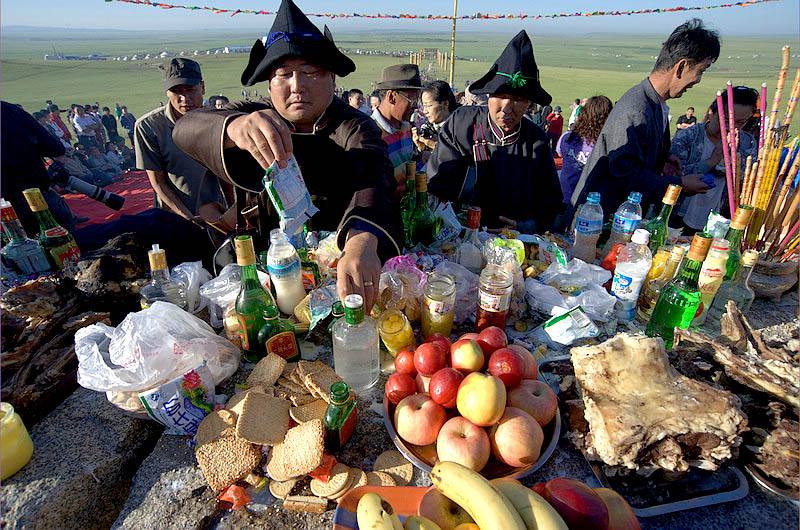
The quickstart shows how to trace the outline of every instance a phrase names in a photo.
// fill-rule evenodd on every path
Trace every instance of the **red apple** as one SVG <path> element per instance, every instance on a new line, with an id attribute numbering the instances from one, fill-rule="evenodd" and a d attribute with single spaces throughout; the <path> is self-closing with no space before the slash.
<path id="1" fill-rule="evenodd" d="M 474 372 L 467 375 L 459 387 L 456 404 L 459 414 L 478 426 L 490 426 L 496 423 L 502 416 L 506 405 L 506 390 L 504 384 L 496 377 L 479 372 Z"/>
<path id="2" fill-rule="evenodd" d="M 523 379 L 531 379 L 533 380 L 538 379 L 538 368 L 536 360 L 530 351 L 520 345 L 515 344 L 511 344 L 507 347 L 519 353 L 525 363 L 526 367 Z"/>
<path id="3" fill-rule="evenodd" d="M 477 339 L 479 335 L 480 334 L 472 332 L 470 333 L 466 333 L 459 337 L 459 340 L 477 340 Z"/>
<path id="4" fill-rule="evenodd" d="M 491 452 L 489 438 L 484 429 L 473 424 L 461 416 L 457 416 L 448 420 L 442 427 L 437 438 L 437 454 L 439 461 L 449 461 L 458 463 L 478 472 L 485 466 L 488 461 Z"/>
<path id="5" fill-rule="evenodd" d="M 434 333 L 424 339 L 423 343 L 439 343 L 443 347 L 446 352 L 450 352 L 451 343 L 450 339 L 444 335 L 440 333 Z"/>
<path id="6" fill-rule="evenodd" d="M 489 361 L 488 368 L 489 373 L 500 379 L 509 390 L 518 386 L 522 380 L 525 370 L 525 362 L 519 353 L 509 348 L 500 348 L 491 354 Z"/>
<path id="7" fill-rule="evenodd" d="M 432 444 L 436 441 L 439 432 L 447 418 L 445 409 L 436 403 L 426 394 L 415 394 L 405 398 L 398 404 L 394 415 L 395 427 L 398 434 L 403 440 L 409 443 L 422 446 Z"/>
<path id="8" fill-rule="evenodd" d="M 464 374 L 453 368 L 446 367 L 438 371 L 430 378 L 429 389 L 429 394 L 434 401 L 446 408 L 454 408 L 456 405 L 456 400 L 459 386 L 464 378 Z"/>
<path id="9" fill-rule="evenodd" d="M 508 393 L 508 405 L 514 407 L 521 409 L 531 415 L 542 427 L 548 424 L 554 417 L 556 413 L 558 404 L 556 396 L 552 390 L 546 383 L 536 380 L 523 380 L 519 385 Z"/>
<path id="10" fill-rule="evenodd" d="M 431 486 L 419 502 L 418 511 L 418 515 L 426 517 L 433 521 L 443 529 L 454 529 L 462 524 L 474 522 L 473 520 L 463 508 L 450 499 L 446 497 L 435 488 Z"/>
<path id="11" fill-rule="evenodd" d="M 418 373 L 415 378 L 416 388 L 417 386 L 417 392 L 422 393 L 429 394 L 429 388 L 431 377 L 424 376 Z"/>
<path id="12" fill-rule="evenodd" d="M 414 355 L 414 366 L 419 374 L 429 377 L 442 368 L 447 367 L 447 350 L 443 350 L 441 343 L 424 343 L 416 348 Z"/>
<path id="13" fill-rule="evenodd" d="M 415 394 L 417 390 L 416 382 L 408 374 L 393 373 L 388 379 L 385 388 L 386 395 L 390 402 L 396 405 L 403 399 L 408 396 Z"/>
<path id="14" fill-rule="evenodd" d="M 416 376 L 417 372 L 414 363 L 414 350 L 408 347 L 407 347 L 397 353 L 394 363 L 395 367 L 397 373 L 405 374 L 411 376 L 412 378 Z"/>
<path id="15" fill-rule="evenodd" d="M 506 334 L 502 329 L 496 326 L 490 326 L 481 331 L 478 336 L 477 341 L 483 350 L 485 356 L 490 356 L 495 351 L 508 345 Z"/>
<path id="16" fill-rule="evenodd" d="M 476 341 L 472 339 L 462 339 L 454 342 L 450 349 L 450 362 L 451 366 L 465 374 L 472 372 L 481 370 L 485 361 L 483 351 Z"/>
<path id="17" fill-rule="evenodd" d="M 625 499 L 614 490 L 607 488 L 594 488 L 594 492 L 598 494 L 606 505 L 609 513 L 609 530 L 640 530 L 641 528 L 635 513 Z"/>
<path id="18" fill-rule="evenodd" d="M 547 482 L 545 486 L 545 498 L 558 512 L 570 528 L 579 528 L 589 530 L 607 530 L 609 523 L 609 514 L 607 506 L 599 495 L 585 484 L 577 480 L 565 478 L 556 478 Z"/>
<path id="19" fill-rule="evenodd" d="M 498 423 L 491 428 L 489 435 L 493 454 L 500 461 L 513 467 L 524 467 L 535 463 L 539 458 L 544 437 L 541 427 L 532 417 L 522 410 L 512 407 L 507 407 Z"/>
<path id="20" fill-rule="evenodd" d="M 542 482 L 538 482 L 531 486 L 531 488 L 534 492 L 538 494 L 544 498 L 545 496 L 545 484 L 547 483 Z"/>

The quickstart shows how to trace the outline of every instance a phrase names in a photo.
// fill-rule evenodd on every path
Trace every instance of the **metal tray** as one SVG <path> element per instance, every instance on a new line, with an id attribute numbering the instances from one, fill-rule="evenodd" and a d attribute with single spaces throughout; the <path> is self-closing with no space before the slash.
<path id="1" fill-rule="evenodd" d="M 523 468 L 515 468 L 498 462 L 492 457 L 480 473 L 488 479 L 501 478 L 511 478 L 520 479 L 530 475 L 538 470 L 547 462 L 554 452 L 557 446 L 561 431 L 561 419 L 560 408 L 558 408 L 553 420 L 543 430 L 544 434 L 545 446 L 536 463 Z M 429 473 L 437 460 L 435 445 L 423 446 L 417 446 L 404 442 L 397 433 L 393 424 L 394 406 L 384 397 L 383 409 L 384 413 L 384 423 L 388 433 L 397 449 L 417 468 Z"/>
<path id="2" fill-rule="evenodd" d="M 747 464 L 744 468 L 753 479 L 755 483 L 765 490 L 771 493 L 782 497 L 800 507 L 800 498 L 798 498 L 797 493 L 790 489 L 787 489 L 779 485 L 757 467 L 751 464 Z"/>

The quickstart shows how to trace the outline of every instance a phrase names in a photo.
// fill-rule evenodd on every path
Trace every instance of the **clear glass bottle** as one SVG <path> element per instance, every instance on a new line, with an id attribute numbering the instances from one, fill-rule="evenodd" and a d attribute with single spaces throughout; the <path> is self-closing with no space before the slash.
<path id="1" fill-rule="evenodd" d="M 696 326 L 701 325 L 705 320 L 707 308 L 711 305 L 716 294 L 723 281 L 725 273 L 729 250 L 729 241 L 722 239 L 713 239 L 711 247 L 702 267 L 698 281 L 698 287 L 701 293 L 701 304 L 694 319 L 692 324 Z"/>
<path id="2" fill-rule="evenodd" d="M 140 290 L 140 304 L 143 309 L 149 307 L 156 301 L 164 301 L 172 303 L 183 309 L 186 309 L 187 303 L 185 290 L 182 284 L 173 281 L 170 276 L 166 258 L 165 250 L 160 248 L 159 244 L 154 244 L 148 253 L 148 257 L 151 271 L 151 281 Z"/>
<path id="3" fill-rule="evenodd" d="M 664 285 L 673 279 L 682 260 L 685 253 L 685 248 L 678 246 L 674 246 L 668 256 L 669 256 L 658 275 L 650 281 L 646 280 L 637 304 L 637 316 L 641 321 L 646 323 L 650 318 L 661 291 Z"/>
<path id="4" fill-rule="evenodd" d="M 416 175 L 416 205 L 411 218 L 412 241 L 414 245 L 421 244 L 426 246 L 431 244 L 434 240 L 436 235 L 436 219 L 432 211 L 429 206 L 427 187 L 428 184 L 426 172 L 418 172 Z"/>
<path id="5" fill-rule="evenodd" d="M 290 362 L 295 362 L 300 360 L 301 354 L 298 342 L 295 333 L 295 327 L 289 320 L 281 318 L 278 309 L 273 306 L 269 306 L 264 312 L 264 322 L 258 333 L 258 343 L 263 346 L 266 354 L 272 353 L 281 357 Z"/>
<path id="6" fill-rule="evenodd" d="M 578 210 L 575 218 L 574 237 L 574 243 L 572 249 L 572 256 L 587 263 L 594 263 L 597 255 L 597 242 L 602 232 L 604 215 L 602 207 L 600 204 L 601 194 L 597 192 L 592 192 L 587 195 L 587 200 Z"/>
<path id="7" fill-rule="evenodd" d="M 754 266 L 758 260 L 760 254 L 755 250 L 746 250 L 742 257 L 742 267 L 735 272 L 732 279 L 724 281 L 720 287 L 714 300 L 708 309 L 704 327 L 718 331 L 720 321 L 726 310 L 726 305 L 729 300 L 734 301 L 741 312 L 745 313 L 750 307 L 755 297 L 754 292 L 748 283 Z"/>
<path id="8" fill-rule="evenodd" d="M 279 229 L 273 229 L 270 233 L 270 244 L 267 256 L 267 265 L 271 284 L 275 291 L 275 297 L 278 307 L 282 313 L 289 315 L 293 314 L 295 308 L 306 296 L 304 286 L 300 258 L 295 248 L 290 242 L 285 233 Z"/>
<path id="9" fill-rule="evenodd" d="M 680 185 L 669 185 L 662 200 L 662 208 L 658 215 L 649 221 L 645 228 L 650 234 L 649 248 L 654 255 L 666 242 L 669 234 L 668 229 L 668 222 L 674 206 L 676 203 L 682 189 Z"/>
<path id="10" fill-rule="evenodd" d="M 31 210 L 34 214 L 39 224 L 39 241 L 54 269 L 59 270 L 64 270 L 68 273 L 77 273 L 77 264 L 80 259 L 80 250 L 73 236 L 54 219 L 39 188 L 31 188 L 22 191 L 24 196 Z"/>
<path id="11" fill-rule="evenodd" d="M 268 307 L 276 307 L 271 294 L 264 289 L 258 278 L 255 253 L 251 236 L 237 236 L 234 240 L 237 262 L 240 267 L 241 285 L 235 304 L 236 315 L 240 326 L 241 345 L 244 359 L 249 362 L 258 362 L 264 355 L 264 347 L 258 340 L 258 334 L 264 322 L 263 316 Z"/>
<path id="12" fill-rule="evenodd" d="M 740 266 L 741 254 L 741 245 L 742 237 L 752 217 L 754 210 L 752 206 L 743 205 L 738 207 L 736 210 L 725 238 L 730 243 L 728 258 L 724 280 L 731 280 Z"/>
<path id="13" fill-rule="evenodd" d="M 380 373 L 380 350 L 378 328 L 375 320 L 364 314 L 364 303 L 361 295 L 351 294 L 346 296 L 343 304 L 345 313 L 344 318 L 337 321 L 333 326 L 332 331 L 334 362 L 336 373 L 356 391 L 361 391 L 372 387 L 378 380 Z"/>
<path id="14" fill-rule="evenodd" d="M 467 226 L 465 236 L 457 251 L 457 262 L 475 274 L 479 274 L 483 267 L 483 245 L 480 240 L 478 234 L 480 229 L 481 209 L 478 207 L 469 207 L 467 210 Z"/>
<path id="15" fill-rule="evenodd" d="M 325 436 L 324 442 L 326 453 L 336 453 L 344 446 L 351 436 L 357 423 L 357 401 L 346 382 L 337 382 L 330 386 L 330 401 L 324 418 Z"/>
<path id="16" fill-rule="evenodd" d="M 0 199 L 0 215 L 3 231 L 8 242 L 4 245 L 0 251 L 4 260 L 9 264 L 16 273 L 23 275 L 39 274 L 51 270 L 50 264 L 40 244 L 35 240 L 28 238 L 22 226 L 12 205 L 4 199 Z"/>
<path id="17" fill-rule="evenodd" d="M 479 282 L 479 300 L 476 317 L 476 326 L 478 333 L 489 326 L 497 326 L 504 329 L 506 324 L 509 309 L 513 283 L 513 278 L 510 272 L 495 264 L 489 264 L 482 271 Z"/>
<path id="18" fill-rule="evenodd" d="M 416 348 L 416 343 L 413 330 L 409 321 L 403 312 L 396 309 L 390 309 L 383 312 L 378 319 L 379 333 L 384 345 L 393 358 L 401 350 L 407 347 Z"/>
<path id="19" fill-rule="evenodd" d="M 421 324 L 422 334 L 425 339 L 436 332 L 445 336 L 449 337 L 453 326 L 456 290 L 454 279 L 448 275 L 433 273 L 428 278 L 424 291 L 423 309 L 421 313 Z"/>
<path id="20" fill-rule="evenodd" d="M 665 285 L 662 289 L 646 329 L 647 336 L 653 337 L 658 336 L 662 338 L 667 349 L 671 349 L 674 342 L 674 328 L 687 329 L 691 323 L 701 303 L 701 294 L 698 287 L 698 280 L 703 262 L 711 245 L 712 239 L 705 234 L 699 233 L 694 236 L 688 253 L 676 277 Z"/>

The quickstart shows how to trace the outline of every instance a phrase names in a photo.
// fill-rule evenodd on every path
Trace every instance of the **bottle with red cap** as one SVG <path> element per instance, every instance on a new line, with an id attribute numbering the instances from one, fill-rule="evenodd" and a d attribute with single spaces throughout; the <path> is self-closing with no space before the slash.
<path id="1" fill-rule="evenodd" d="M 480 228 L 481 210 L 479 207 L 469 207 L 467 210 L 467 229 L 463 241 L 458 249 L 457 262 L 475 274 L 480 274 L 483 267 L 483 246 L 478 236 L 478 232 Z"/>

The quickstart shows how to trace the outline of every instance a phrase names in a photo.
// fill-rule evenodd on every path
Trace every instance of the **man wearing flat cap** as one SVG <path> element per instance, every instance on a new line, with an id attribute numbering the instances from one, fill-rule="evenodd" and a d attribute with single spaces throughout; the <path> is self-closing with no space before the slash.
<path id="1" fill-rule="evenodd" d="M 173 141 L 172 134 L 175 125 L 190 112 L 202 106 L 204 87 L 200 66 L 196 61 L 183 58 L 174 58 L 165 66 L 163 84 L 168 100 L 167 104 L 148 113 L 137 120 L 134 127 L 134 140 L 137 168 L 145 170 L 156 195 L 157 202 L 161 207 L 189 220 L 199 222 L 201 211 L 213 204 L 220 205 L 218 209 L 224 211 L 224 200 L 219 180 L 212 175 L 207 174 L 206 168 L 178 148 Z"/>
<path id="2" fill-rule="evenodd" d="M 203 110 L 190 114 L 177 125 L 173 135 L 177 145 L 211 171 L 235 187 L 237 229 L 256 228 L 264 241 L 270 229 L 278 226 L 279 217 L 267 199 L 263 183 L 264 172 L 275 161 L 283 168 L 290 156 L 296 159 L 318 212 L 308 221 L 309 229 L 337 231 L 337 242 L 343 253 L 338 263 L 337 287 L 340 297 L 349 294 L 362 294 L 368 312 L 377 298 L 381 260 L 399 254 L 398 242 L 402 232 L 398 206 L 392 197 L 396 184 L 380 130 L 370 118 L 335 96 L 335 76 L 345 77 L 356 69 L 354 63 L 338 50 L 326 27 L 324 35 L 290 0 L 283 0 L 269 34 L 254 44 L 241 80 L 246 87 L 265 80 L 269 87 L 269 101 L 230 104 L 221 110 Z"/>
<path id="3" fill-rule="evenodd" d="M 530 40 L 525 31 L 521 31 L 508 45 L 487 74 L 470 85 L 469 90 L 472 94 L 489 96 L 487 106 L 468 106 L 457 109 L 445 123 L 439 134 L 439 140 L 428 162 L 429 192 L 444 200 L 482 207 L 482 221 L 490 228 L 510 227 L 525 233 L 539 232 L 551 229 L 561 209 L 560 186 L 546 134 L 530 120 L 522 119 L 530 103 L 548 105 L 552 98 L 541 86 Z"/>

